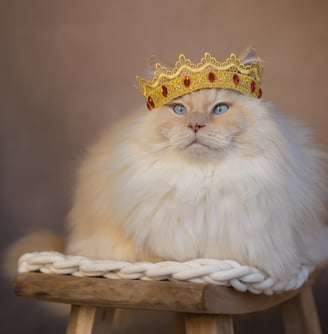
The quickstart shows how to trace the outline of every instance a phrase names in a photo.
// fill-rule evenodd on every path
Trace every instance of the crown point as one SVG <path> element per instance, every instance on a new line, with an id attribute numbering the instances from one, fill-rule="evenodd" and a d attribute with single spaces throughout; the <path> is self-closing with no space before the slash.
<path id="1" fill-rule="evenodd" d="M 187 76 L 185 76 L 183 80 L 184 86 L 187 88 L 190 86 L 191 82 L 189 77 Z"/>
<path id="2" fill-rule="evenodd" d="M 209 72 L 208 77 L 208 79 L 212 84 L 215 80 L 215 74 L 213 72 Z"/>
<path id="3" fill-rule="evenodd" d="M 254 92 L 256 88 L 256 84 L 255 81 L 252 81 L 250 87 L 251 93 L 255 93 Z"/>
<path id="4" fill-rule="evenodd" d="M 233 81 L 236 86 L 239 84 L 240 80 L 238 75 L 236 74 L 234 74 L 233 77 Z"/>
<path id="5" fill-rule="evenodd" d="M 262 90 L 260 87 L 258 94 L 258 98 L 261 98 L 263 93 L 262 94 Z"/>
<path id="6" fill-rule="evenodd" d="M 168 93 L 167 87 L 164 85 L 162 85 L 161 90 L 163 96 L 166 97 L 167 97 Z"/>

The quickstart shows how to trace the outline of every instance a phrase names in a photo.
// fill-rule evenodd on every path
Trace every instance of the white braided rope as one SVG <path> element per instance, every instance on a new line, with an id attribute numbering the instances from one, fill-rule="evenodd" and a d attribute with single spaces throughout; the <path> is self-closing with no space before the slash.
<path id="1" fill-rule="evenodd" d="M 253 267 L 242 265 L 234 261 L 229 260 L 199 259 L 183 262 L 168 261 L 156 263 L 142 262 L 133 263 L 107 260 L 92 260 L 86 257 L 65 255 L 57 252 L 34 252 L 22 255 L 19 260 L 19 273 L 33 272 L 37 271 L 48 274 L 54 274 L 71 275 L 81 277 L 101 277 L 113 279 L 167 280 L 195 282 L 198 283 L 208 283 L 226 286 L 230 286 L 241 292 L 248 291 L 255 294 L 263 293 L 267 295 L 280 292 L 298 289 L 308 279 L 310 272 L 315 269 L 304 265 L 299 267 L 295 273 L 289 280 L 283 281 L 277 280 L 275 281 L 263 272 Z"/>

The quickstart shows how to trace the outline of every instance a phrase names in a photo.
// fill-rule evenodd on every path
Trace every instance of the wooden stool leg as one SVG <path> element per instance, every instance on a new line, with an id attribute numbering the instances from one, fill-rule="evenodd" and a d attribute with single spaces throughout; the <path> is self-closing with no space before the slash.
<path id="1" fill-rule="evenodd" d="M 110 333 L 111 331 L 112 320 L 114 312 L 114 309 L 110 309 L 93 307 L 86 306 L 72 305 L 69 321 L 67 329 L 66 334 L 87 334 L 98 333 L 96 334 Z"/>
<path id="2" fill-rule="evenodd" d="M 84 306 L 72 305 L 69 321 L 66 334 L 72 334 L 83 333 L 85 334 L 92 333 L 92 329 L 95 315 L 96 311 L 96 307 L 90 307 Z"/>
<path id="3" fill-rule="evenodd" d="M 233 328 L 232 315 L 207 315 L 189 314 L 185 316 L 185 333 L 188 334 L 234 334 Z"/>
<path id="4" fill-rule="evenodd" d="M 183 313 L 176 313 L 175 316 L 175 329 L 174 334 L 184 334 L 186 333 L 185 328 L 185 314 Z"/>
<path id="5" fill-rule="evenodd" d="M 302 292 L 295 297 L 285 303 L 281 304 L 281 308 L 283 320 L 285 328 L 286 334 L 321 334 L 320 323 L 318 317 L 315 303 L 311 287 L 307 285 L 302 291 Z"/>
<path id="6" fill-rule="evenodd" d="M 115 309 L 113 308 L 97 308 L 96 314 L 95 316 L 93 328 L 92 333 L 95 334 L 108 334 L 113 333 L 112 327 L 113 325 L 113 316 L 114 318 Z"/>

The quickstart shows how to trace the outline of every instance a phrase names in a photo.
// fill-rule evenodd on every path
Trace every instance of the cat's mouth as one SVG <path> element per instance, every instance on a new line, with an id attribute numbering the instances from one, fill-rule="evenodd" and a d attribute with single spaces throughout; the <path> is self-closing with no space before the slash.
<path id="1" fill-rule="evenodd" d="M 230 137 L 225 136 L 219 139 L 222 139 L 220 140 L 212 140 L 206 137 L 200 137 L 196 136 L 190 140 L 188 144 L 187 142 L 184 148 L 189 151 L 189 150 L 192 152 L 196 152 L 201 153 L 199 152 L 209 153 L 209 151 L 213 152 L 213 151 L 217 152 L 218 151 L 226 151 L 229 146 L 230 146 L 232 142 Z"/>
<path id="2" fill-rule="evenodd" d="M 196 138 L 195 139 L 188 144 L 187 144 L 185 148 L 196 147 L 202 147 L 211 148 L 211 147 L 204 143 L 198 140 L 200 139 Z"/>

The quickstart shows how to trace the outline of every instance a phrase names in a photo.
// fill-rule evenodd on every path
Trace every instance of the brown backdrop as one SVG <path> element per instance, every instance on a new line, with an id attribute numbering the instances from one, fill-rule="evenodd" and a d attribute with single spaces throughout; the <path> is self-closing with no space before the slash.
<path id="1" fill-rule="evenodd" d="M 165 59 L 175 60 L 180 52 L 197 61 L 204 51 L 210 51 L 221 59 L 229 55 L 230 51 L 239 52 L 244 46 L 253 45 L 265 61 L 264 98 L 272 101 L 286 113 L 310 124 L 315 130 L 321 145 L 328 149 L 326 94 L 328 71 L 327 59 L 328 55 L 328 2 L 324 0 L 277 0 L 273 1 L 253 0 L 164 0 L 113 1 L 107 0 L 31 0 L 27 1 L 1 0 L 0 5 L 0 40 L 1 180 L 1 252 L 14 240 L 33 229 L 42 227 L 65 232 L 65 217 L 70 206 L 74 174 L 81 155 L 89 143 L 93 142 L 102 129 L 127 112 L 136 104 L 143 103 L 143 99 L 133 87 L 135 75 L 145 71 L 147 57 L 155 53 Z M 35 303 L 15 299 L 7 281 L 1 280 L 1 324 L 3 333 L 58 333 L 64 330 L 64 322 L 47 315 L 42 308 L 35 312 Z M 316 285 L 316 296 L 325 333 L 328 333 L 327 314 L 327 280 L 323 274 Z M 279 323 L 278 314 L 270 312 L 263 316 L 264 321 L 249 316 L 242 326 L 244 334 L 248 332 L 247 325 L 252 324 L 251 333 L 261 332 L 262 326 L 268 334 L 271 327 L 266 329 L 266 319 L 272 317 Z M 272 327 L 272 334 L 282 329 L 278 323 L 277 328 Z"/>

